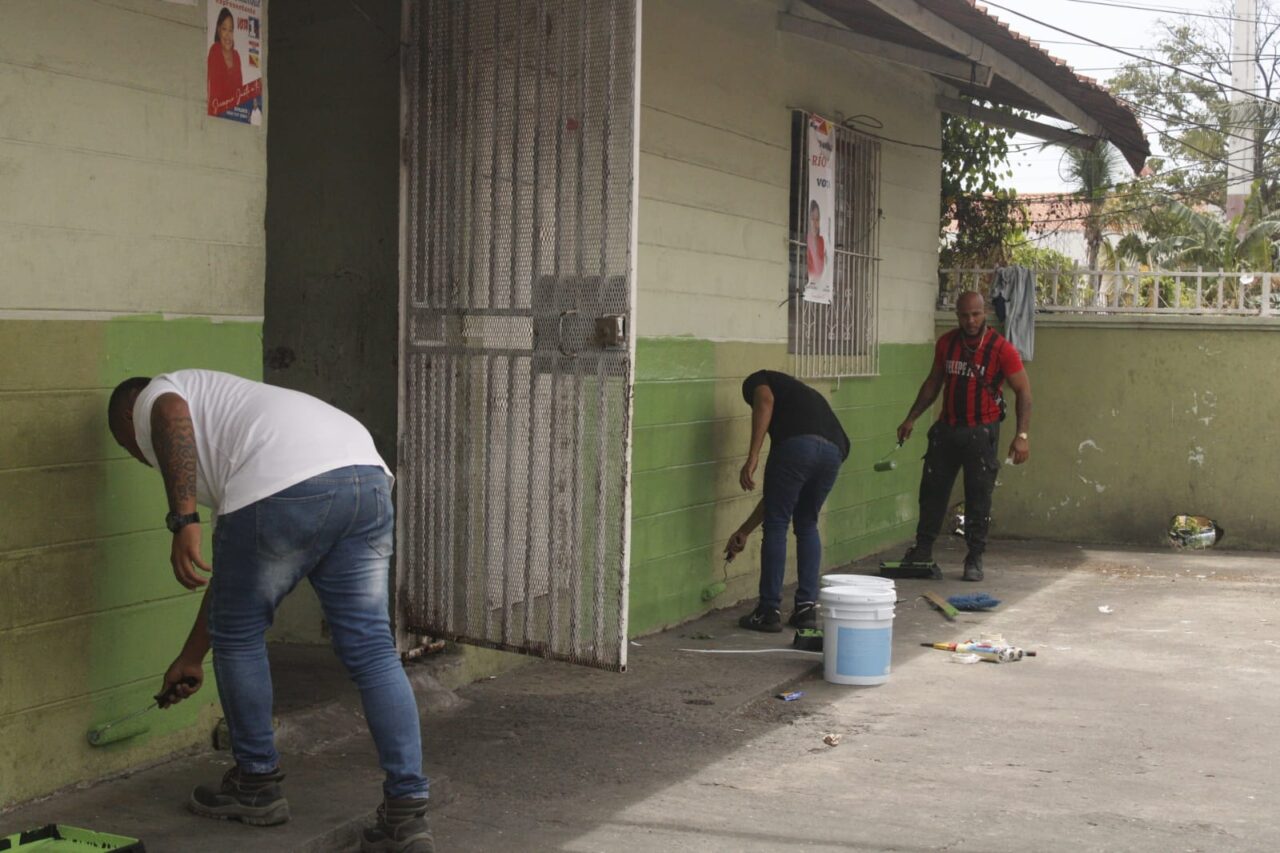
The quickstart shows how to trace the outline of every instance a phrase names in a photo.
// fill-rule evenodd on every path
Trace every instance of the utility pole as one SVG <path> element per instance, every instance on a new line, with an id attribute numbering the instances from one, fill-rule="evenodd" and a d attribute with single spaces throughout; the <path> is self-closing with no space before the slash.
<path id="1" fill-rule="evenodd" d="M 1231 94 L 1232 116 L 1228 139 L 1228 158 L 1226 200 L 1226 214 L 1229 219 L 1242 215 L 1256 172 L 1254 138 L 1258 121 L 1254 95 L 1256 88 L 1256 55 L 1255 22 L 1257 18 L 1257 0 L 1235 0 L 1235 16 L 1230 60 L 1233 90 Z"/>

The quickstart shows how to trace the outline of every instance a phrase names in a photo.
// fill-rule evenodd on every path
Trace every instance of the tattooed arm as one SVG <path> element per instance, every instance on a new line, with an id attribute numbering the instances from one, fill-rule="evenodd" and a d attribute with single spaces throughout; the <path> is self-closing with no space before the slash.
<path id="1" fill-rule="evenodd" d="M 158 466 L 162 474 L 171 511 L 178 514 L 189 514 L 196 511 L 197 457 L 194 429 L 187 401 L 176 394 L 168 393 L 159 397 L 153 405 L 151 416 L 151 435 Z M 174 534 L 171 557 L 175 578 L 189 590 L 208 583 L 206 579 L 195 572 L 195 568 L 210 570 L 201 555 L 201 529 L 199 524 L 188 524 Z"/>

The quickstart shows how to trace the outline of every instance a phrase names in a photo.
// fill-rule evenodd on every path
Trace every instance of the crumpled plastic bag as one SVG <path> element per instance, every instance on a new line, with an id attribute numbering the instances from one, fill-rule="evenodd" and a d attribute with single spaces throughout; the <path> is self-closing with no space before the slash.
<path id="1" fill-rule="evenodd" d="M 1205 549 L 1213 547 L 1224 538 L 1225 532 L 1214 520 L 1204 516 L 1181 514 L 1172 516 L 1169 523 L 1168 534 L 1170 544 L 1177 549 Z"/>

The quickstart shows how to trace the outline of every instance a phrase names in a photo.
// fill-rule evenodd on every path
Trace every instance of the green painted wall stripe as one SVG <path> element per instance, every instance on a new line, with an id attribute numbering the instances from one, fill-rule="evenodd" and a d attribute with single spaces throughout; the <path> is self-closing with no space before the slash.
<path id="1" fill-rule="evenodd" d="M 1270 374 L 1280 359 L 1280 328 L 1220 328 L 1211 323 L 1182 322 L 1172 327 L 1151 327 L 1139 321 L 1119 327 L 1109 322 L 1037 320 L 1035 359 L 1026 365 L 1034 393 L 1030 461 L 1022 466 L 1003 466 L 993 500 L 993 536 L 1156 546 L 1165 543 L 1168 518 L 1182 512 L 1209 515 L 1228 531 L 1224 547 L 1269 550 L 1280 548 L 1280 515 L 1274 511 L 1273 473 L 1280 465 L 1280 446 L 1270 438 L 1270 425 L 1280 421 L 1280 399 Z M 1011 422 L 1006 421 L 1001 435 L 1002 452 L 1011 439 Z M 952 325 L 939 322 L 939 332 Z"/>
<path id="2" fill-rule="evenodd" d="M 741 397 L 741 380 L 755 368 L 789 369 L 785 346 L 774 344 L 720 343 L 681 338 L 639 340 L 636 367 L 630 624 L 633 635 L 682 622 L 708 609 L 701 599 L 702 588 L 723 578 L 722 544 L 758 502 L 760 492 L 745 494 L 737 484 L 750 433 L 750 410 Z M 908 464 L 891 473 L 873 473 L 872 464 L 894 447 L 893 433 L 928 369 L 932 347 L 925 345 L 883 345 L 880 377 L 811 382 L 826 393 L 851 438 L 851 454 L 829 499 L 822 523 L 826 565 L 838 565 L 909 536 L 914 527 L 919 470 Z M 747 552 L 730 567 L 729 588 L 719 603 L 753 595 L 758 581 L 758 532 Z M 923 455 L 923 440 L 918 437 L 895 457 L 904 460 Z"/>
<path id="3" fill-rule="evenodd" d="M 217 691 L 211 667 L 206 666 L 206 688 L 199 697 L 149 719 L 150 733 L 103 749 L 89 748 L 84 737 L 90 727 L 145 705 L 157 690 L 162 673 L 179 650 L 199 606 L 200 594 L 183 590 L 173 578 L 169 562 L 170 535 L 161 527 L 166 504 L 160 475 L 128 457 L 113 441 L 106 427 L 105 405 L 110 389 L 123 378 L 191 367 L 219 369 L 257 379 L 261 377 L 261 328 L 255 324 L 131 317 L 107 321 L 0 320 L 0 404 L 7 414 L 0 435 L 0 561 L 0 646 L 6 651 L 0 657 L 0 808 L 67 784 L 130 767 L 205 739 L 216 716 Z M 205 554 L 210 552 L 210 527 L 206 527 Z M 60 676 L 47 677 L 52 665 Z"/>

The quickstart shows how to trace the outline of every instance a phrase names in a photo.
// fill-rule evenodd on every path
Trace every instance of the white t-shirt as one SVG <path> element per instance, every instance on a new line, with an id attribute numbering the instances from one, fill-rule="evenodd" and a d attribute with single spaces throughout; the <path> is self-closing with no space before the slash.
<path id="1" fill-rule="evenodd" d="M 197 501 L 225 515 L 328 470 L 355 465 L 379 466 L 390 475 L 367 430 L 354 418 L 322 401 L 301 392 L 255 382 L 221 372 L 202 370 L 182 370 L 156 376 L 138 395 L 134 409 L 134 425 L 138 446 L 151 465 L 158 467 L 151 434 L 151 412 L 156 399 L 169 392 L 182 397 L 190 409 L 197 450 Z"/>

